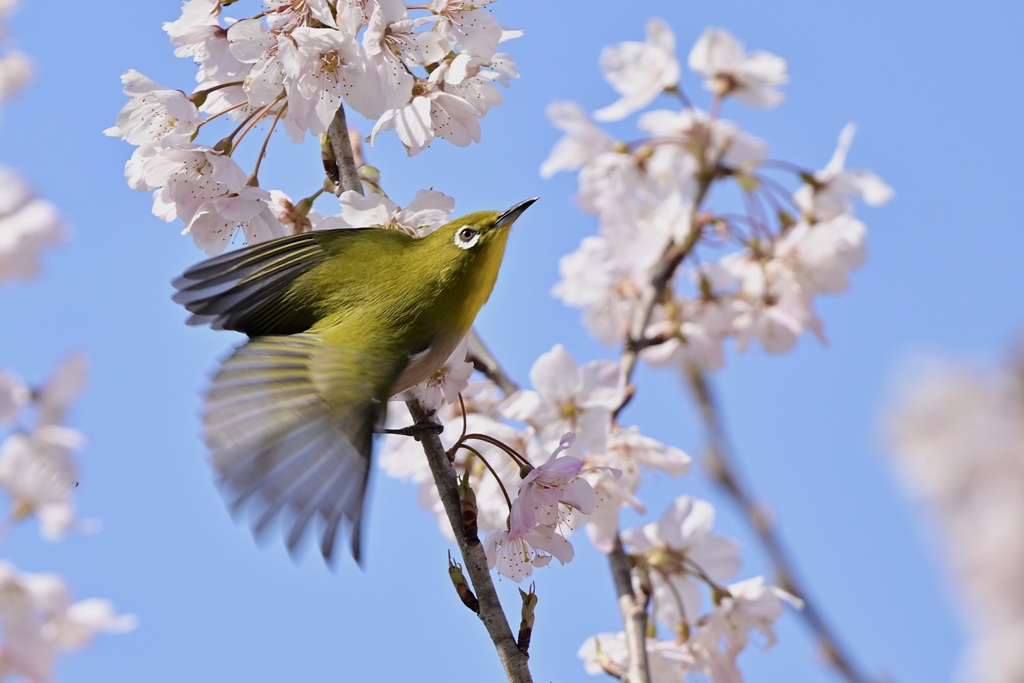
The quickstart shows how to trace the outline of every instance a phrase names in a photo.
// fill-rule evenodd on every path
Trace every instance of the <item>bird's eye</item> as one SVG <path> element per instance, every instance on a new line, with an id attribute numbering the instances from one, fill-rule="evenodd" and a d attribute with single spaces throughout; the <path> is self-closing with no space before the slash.
<path id="1" fill-rule="evenodd" d="M 464 227 L 457 232 L 454 239 L 455 245 L 463 249 L 469 249 L 477 243 L 480 234 L 478 230 L 468 227 Z"/>

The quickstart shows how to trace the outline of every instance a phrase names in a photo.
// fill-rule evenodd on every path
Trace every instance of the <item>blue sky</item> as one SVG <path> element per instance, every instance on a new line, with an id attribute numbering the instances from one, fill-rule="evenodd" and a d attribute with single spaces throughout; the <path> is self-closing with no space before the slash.
<path id="1" fill-rule="evenodd" d="M 730 105 L 724 114 L 771 144 L 772 156 L 816 167 L 824 165 L 845 122 L 859 124 L 848 165 L 873 169 L 895 188 L 894 202 L 857 213 L 868 225 L 869 260 L 846 293 L 819 302 L 830 346 L 805 337 L 791 354 L 734 353 L 715 380 L 738 453 L 758 496 L 771 506 L 814 598 L 867 671 L 902 681 L 951 680 L 967 636 L 957 616 L 957 596 L 926 513 L 907 501 L 886 457 L 881 425 L 895 385 L 924 355 L 943 354 L 991 365 L 1018 341 L 1023 309 L 1019 276 L 1024 234 L 1018 227 L 1022 144 L 1019 35 L 1024 9 L 1017 3 L 932 3 L 926 8 L 889 2 L 828 3 L 793 0 L 772 3 L 504 2 L 493 7 L 501 22 L 526 33 L 508 46 L 523 76 L 483 121 L 483 142 L 463 151 L 441 141 L 411 160 L 389 135 L 368 153 L 398 203 L 431 186 L 457 198 L 456 213 L 506 207 L 528 196 L 542 197 L 516 226 L 495 291 L 477 327 L 513 375 L 523 382 L 536 356 L 563 342 L 580 362 L 615 356 L 581 329 L 578 314 L 550 298 L 559 260 L 596 226 L 573 207 L 574 176 L 540 180 L 537 169 L 560 134 L 545 121 L 544 106 L 554 99 L 573 99 L 592 111 L 616 99 L 596 68 L 602 45 L 642 38 L 645 20 L 660 15 L 675 29 L 682 59 L 705 26 L 726 27 L 752 49 L 767 49 L 788 59 L 791 79 L 783 106 L 767 112 Z M 276 541 L 261 549 L 227 514 L 204 461 L 197 416 L 204 378 L 237 337 L 184 326 L 185 313 L 170 301 L 170 279 L 202 256 L 178 227 L 152 217 L 149 197 L 127 189 L 121 172 L 130 147 L 101 134 L 123 104 L 119 74 L 134 67 L 167 87 L 191 88 L 194 68 L 173 56 L 160 23 L 177 18 L 178 2 L 96 3 L 69 11 L 26 0 L 9 27 L 17 43 L 36 63 L 37 75 L 27 91 L 5 108 L 0 126 L 0 162 L 19 168 L 63 212 L 71 226 L 71 240 L 47 256 L 40 280 L 0 287 L 0 365 L 37 382 L 70 350 L 83 349 L 91 358 L 91 380 L 70 419 L 90 440 L 80 459 L 79 513 L 103 521 L 102 533 L 48 544 L 28 524 L 5 540 L 2 552 L 24 570 L 62 573 L 79 597 L 106 597 L 141 620 L 136 633 L 100 638 L 90 649 L 60 662 L 59 679 L 72 681 L 499 680 L 500 667 L 480 624 L 461 606 L 446 579 L 446 550 L 432 517 L 417 508 L 414 487 L 375 476 L 362 570 L 346 558 L 332 574 L 312 551 L 294 564 Z M 601 557 L 580 536 L 575 562 L 536 574 L 540 599 L 531 660 L 536 680 L 578 680 L 585 676 L 574 653 L 587 635 L 620 628 L 612 587 Z M 625 417 L 654 437 L 699 455 L 700 431 L 678 377 L 641 370 L 640 392 Z M 793 613 L 779 622 L 780 644 L 768 652 L 748 651 L 740 660 L 749 680 L 825 681 L 814 647 Z M 698 472 L 679 482 L 662 478 L 648 489 L 653 518 L 680 492 L 709 498 L 719 507 L 718 530 L 743 541 L 744 576 L 771 571 L 734 511 Z M 281 144 L 271 150 L 282 182 L 318 176 L 317 151 Z M 683 83 L 696 95 L 699 79 L 688 74 Z M 629 137 L 632 119 L 612 131 Z M 499 587 L 510 598 L 516 585 L 504 580 Z"/>

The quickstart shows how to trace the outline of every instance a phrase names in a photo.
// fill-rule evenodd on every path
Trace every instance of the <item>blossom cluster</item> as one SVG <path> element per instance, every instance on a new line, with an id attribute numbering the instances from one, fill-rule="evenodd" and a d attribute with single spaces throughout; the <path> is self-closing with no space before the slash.
<path id="1" fill-rule="evenodd" d="M 76 353 L 65 359 L 47 382 L 34 388 L 14 373 L 0 368 L 0 488 L 10 500 L 7 515 L 0 515 L 0 541 L 21 521 L 35 516 L 43 538 L 53 541 L 72 530 L 86 531 L 91 525 L 75 519 L 72 495 L 77 484 L 77 470 L 72 453 L 84 443 L 83 435 L 63 424 L 69 405 L 85 384 L 86 357 Z M 14 677 L 33 683 L 41 683 L 52 678 L 55 658 L 62 653 L 85 647 L 98 632 L 125 632 L 135 628 L 135 617 L 116 614 L 110 602 L 98 599 L 75 602 L 63 580 L 56 575 L 19 572 L 11 562 L 0 559 L 0 680 Z M 38 275 L 40 250 L 63 241 L 64 225 L 54 205 L 37 197 L 16 171 L 0 166 L 0 284 L 13 279 L 28 280 Z M 0 51 L 0 103 L 22 87 L 31 75 L 29 61 L 19 51 Z M 15 0 L 0 0 L 0 38 L 6 38 L 3 22 L 15 6 Z"/>
<path id="2" fill-rule="evenodd" d="M 306 135 L 323 136 L 343 103 L 373 122 L 370 141 L 383 131 L 393 130 L 411 155 L 421 152 L 438 136 L 462 147 L 480 139 L 480 118 L 503 100 L 498 85 L 508 86 L 517 75 L 513 58 L 497 49 L 502 41 L 519 35 L 502 27 L 486 7 L 494 0 L 470 3 L 459 0 L 434 0 L 411 11 L 402 0 L 265 0 L 263 12 L 238 20 L 224 16 L 224 7 L 241 5 L 212 0 L 186 0 L 180 18 L 164 26 L 179 57 L 192 57 L 198 66 L 197 85 L 191 95 L 163 87 L 133 69 L 122 76 L 128 101 L 107 133 L 137 146 L 124 172 L 129 185 L 139 191 L 154 191 L 154 214 L 166 221 L 180 219 L 199 247 L 211 255 L 222 252 L 240 227 L 249 244 L 301 230 L 350 226 L 355 209 L 397 214 L 401 211 L 382 197 L 368 198 L 369 206 L 352 200 L 321 226 L 324 216 L 310 210 L 322 187 L 297 202 L 281 191 L 261 188 L 257 175 L 269 141 L 279 122 L 293 141 L 302 142 Z M 255 127 L 266 120 L 270 125 L 251 172 L 245 172 L 235 157 L 236 149 Z M 213 120 L 223 117 L 238 124 L 231 133 L 206 145 L 195 142 Z M 447 199 L 436 193 L 422 208 L 443 212 Z M 402 225 L 415 232 L 438 224 L 432 221 Z M 389 225 L 358 221 L 355 226 Z"/>
<path id="3" fill-rule="evenodd" d="M 15 170 L 0 165 L 0 284 L 10 280 L 28 280 L 39 274 L 39 257 L 42 250 L 63 242 L 64 232 L 63 223 L 55 207 L 50 203 L 37 197 L 26 182 Z M 0 105 L 21 89 L 31 76 L 31 65 L 25 54 L 13 49 L 0 49 Z M 15 6 L 14 0 L 0 0 L 0 39 L 5 37 L 3 22 Z"/>
<path id="4" fill-rule="evenodd" d="M 81 649 L 88 644 L 98 632 L 121 633 L 135 629 L 136 621 L 132 615 L 117 615 L 110 602 L 100 599 L 89 599 L 76 602 L 63 580 L 57 575 L 19 572 L 11 563 L 0 561 L 0 624 L 3 630 L 3 641 L 0 645 L 0 679 L 15 676 L 30 683 L 40 683 L 53 677 L 53 662 L 59 653 Z"/>
<path id="5" fill-rule="evenodd" d="M 0 443 L 0 487 L 10 499 L 10 507 L 2 524 L 5 535 L 12 526 L 32 516 L 38 520 L 41 534 L 46 540 L 56 540 L 69 531 L 89 531 L 94 524 L 76 519 L 72 497 L 79 480 L 73 454 L 85 441 L 81 433 L 63 424 L 69 406 L 85 383 L 85 356 L 75 353 L 64 360 L 49 380 L 40 387 L 31 387 L 12 372 L 0 370 L 0 427 L 8 431 Z M 0 678 L 13 675 L 35 683 L 51 679 L 54 659 L 63 652 L 80 649 L 98 632 L 124 632 L 134 629 L 135 617 L 116 614 L 110 602 L 97 599 L 75 602 L 62 579 L 56 575 L 20 573 L 8 561 L 0 561 L 0 625 L 4 634 L 0 646 Z M 31 428 L 26 424 L 28 415 L 35 413 Z"/>
<path id="6" fill-rule="evenodd" d="M 767 649 L 777 641 L 771 625 L 782 615 L 784 601 L 799 609 L 803 605 L 799 599 L 774 586 L 766 586 L 761 576 L 725 585 L 740 569 L 739 546 L 735 541 L 712 533 L 715 509 L 706 501 L 682 495 L 676 499 L 658 521 L 623 532 L 622 538 L 634 560 L 642 582 L 649 583 L 654 618 L 669 629 L 673 637 L 663 640 L 649 636 L 647 651 L 650 659 L 652 683 L 682 681 L 688 674 L 701 672 L 710 680 L 722 683 L 743 681 L 736 662 L 738 656 L 749 644 L 751 631 L 759 632 Z M 586 670 L 593 674 L 628 668 L 629 656 L 623 633 L 598 635 L 586 640 L 579 652 Z M 713 603 L 710 611 L 703 611 L 701 586 L 709 588 Z"/>
<path id="7" fill-rule="evenodd" d="M 466 435 L 485 434 L 493 441 L 466 440 L 480 456 L 463 449 L 455 451 L 455 465 L 461 476 L 467 474 L 475 494 L 478 529 L 485 534 L 489 557 L 502 575 L 517 581 L 531 575 L 533 567 L 545 565 L 553 556 L 564 564 L 575 554 L 566 536 L 581 523 L 599 550 L 609 553 L 618 530 L 619 509 L 626 505 L 643 512 L 644 507 L 635 494 L 646 468 L 657 468 L 674 477 L 687 473 L 691 458 L 681 451 L 641 435 L 637 427 L 613 428 L 612 413 L 623 401 L 625 390 L 619 366 L 609 361 L 595 361 L 580 366 L 560 344 L 538 359 L 529 374 L 534 387 L 504 398 L 490 381 L 451 387 L 450 396 L 461 390 L 463 403 L 450 403 L 439 412 L 446 427 L 441 440 L 448 449 L 462 441 L 463 419 Z M 437 514 L 442 531 L 451 537 L 451 531 L 428 469 L 407 439 L 390 439 L 383 450 L 380 465 L 390 475 L 420 483 L 420 504 Z M 529 465 L 527 472 L 492 441 L 500 442 L 523 457 Z"/>
<path id="8" fill-rule="evenodd" d="M 702 76 L 713 101 L 705 112 L 683 93 L 674 35 L 668 26 L 656 19 L 648 22 L 646 42 L 628 42 L 606 48 L 601 59 L 602 72 L 621 99 L 593 114 L 599 121 L 616 121 L 645 108 L 661 95 L 673 96 L 682 102 L 682 108 L 645 111 L 637 121 L 644 138 L 631 142 L 616 141 L 572 101 L 551 104 L 548 117 L 564 134 L 540 169 L 543 176 L 578 168 L 579 206 L 599 219 L 599 234 L 584 238 L 578 250 L 560 260 L 561 277 L 553 292 L 568 305 L 584 309 L 583 322 L 593 334 L 607 344 L 618 344 L 637 334 L 630 326 L 656 272 L 671 283 L 656 299 L 643 336 L 645 361 L 656 367 L 692 360 L 712 370 L 724 364 L 723 342 L 732 336 L 739 351 L 756 341 L 768 352 L 788 352 L 806 330 L 824 340 L 822 325 L 812 306 L 816 295 L 841 292 L 849 286 L 849 274 L 865 261 L 865 225 L 852 215 L 854 198 L 875 206 L 889 200 L 893 191 L 873 173 L 844 168 L 854 126 L 843 128 L 834 156 L 823 169 L 814 171 L 768 158 L 767 145 L 720 115 L 730 98 L 755 107 L 773 107 L 783 99 L 778 87 L 789 80 L 784 59 L 765 52 L 748 53 L 737 39 L 722 29 L 707 29 L 689 53 L 688 67 Z M 716 187 L 732 185 L 723 197 L 742 195 L 745 209 L 740 213 L 710 207 Z M 771 173 L 790 173 L 800 184 L 792 192 Z"/>
<path id="9" fill-rule="evenodd" d="M 611 417 L 626 397 L 620 367 L 609 361 L 594 361 L 580 366 L 560 344 L 538 358 L 529 374 L 534 390 L 522 390 L 504 398 L 491 382 L 468 383 L 471 367 L 464 363 L 464 346 L 434 378 L 431 408 L 438 408 L 446 428 L 441 440 L 448 449 L 467 442 L 477 451 L 456 450 L 454 466 L 473 490 L 478 530 L 487 534 L 484 542 L 490 567 L 517 583 L 554 558 L 565 564 L 575 556 L 569 534 L 582 523 L 598 551 L 609 553 L 619 532 L 619 512 L 623 506 L 646 512 L 636 493 L 646 473 L 656 470 L 673 477 L 685 476 L 691 464 L 688 454 L 640 434 L 638 427 L 619 428 Z M 657 522 L 622 532 L 621 539 L 650 589 L 653 617 L 674 635 L 666 640 L 650 639 L 649 655 L 656 673 L 664 660 L 664 675 L 654 673 L 654 681 L 679 681 L 689 672 L 703 672 L 713 681 L 741 681 L 735 660 L 748 644 L 750 630 L 761 632 L 766 647 L 775 642 L 772 623 L 782 615 L 784 601 L 798 607 L 801 601 L 757 577 L 727 585 L 740 568 L 739 544 L 712 532 L 714 510 L 710 503 L 681 495 Z M 391 437 L 381 455 L 381 466 L 388 474 L 420 484 L 419 503 L 437 515 L 441 529 L 454 540 L 427 465 L 410 440 Z M 587 640 L 580 652 L 589 673 L 612 672 L 629 665 L 624 634 L 602 634 Z M 528 474 L 495 441 L 523 455 L 530 465 Z M 705 611 L 701 587 L 710 589 L 714 605 Z M 475 434 L 489 435 L 490 441 L 475 441 Z M 461 392 L 461 405 L 452 401 Z M 509 421 L 526 423 L 519 429 Z"/>
<path id="10" fill-rule="evenodd" d="M 1024 633 L 1024 536 L 1019 527 L 1024 515 L 1024 356 L 1019 356 L 1011 366 L 986 375 L 947 363 L 937 364 L 907 387 L 888 419 L 893 453 L 910 491 L 928 506 L 931 519 L 938 523 L 950 563 L 964 593 L 967 622 L 974 636 L 966 658 L 965 679 L 989 683 L 1007 683 L 1024 679 L 1024 656 L 1020 647 Z"/>

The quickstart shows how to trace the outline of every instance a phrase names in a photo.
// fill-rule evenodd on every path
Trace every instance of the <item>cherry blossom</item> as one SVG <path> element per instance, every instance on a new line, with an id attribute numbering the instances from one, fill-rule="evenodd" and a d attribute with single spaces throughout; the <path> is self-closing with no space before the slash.
<path id="1" fill-rule="evenodd" d="M 122 633 L 134 630 L 137 622 L 133 615 L 117 615 L 109 601 L 96 599 L 74 602 L 70 592 L 61 578 L 54 575 L 19 572 L 9 562 L 0 562 L 0 624 L 3 628 L 3 639 L 0 643 L 0 676 L 14 675 L 35 683 L 41 683 L 52 678 L 55 658 L 61 653 L 82 648 L 98 633 Z"/>
<path id="2" fill-rule="evenodd" d="M 530 423 L 537 430 L 543 442 L 556 443 L 565 432 L 573 431 L 583 447 L 601 452 L 605 449 L 611 414 L 622 402 L 624 391 L 619 365 L 610 361 L 594 361 L 579 367 L 562 345 L 556 345 L 552 350 L 540 356 L 531 369 L 530 378 L 536 391 L 521 390 L 507 399 L 502 409 L 505 416 L 511 419 Z"/>
<path id="3" fill-rule="evenodd" d="M 746 104 L 761 107 L 773 107 L 782 101 L 783 97 L 775 88 L 788 82 L 785 60 L 773 54 L 761 51 L 747 54 L 742 43 L 725 30 L 710 28 L 705 31 L 691 50 L 689 57 L 689 68 L 706 76 L 705 87 L 721 98 L 731 94 Z"/>
<path id="4" fill-rule="evenodd" d="M 456 403 L 458 394 L 467 387 L 469 378 L 473 372 L 473 364 L 467 360 L 468 348 L 468 339 L 463 339 L 442 366 L 436 370 L 432 376 L 409 390 L 411 396 L 417 399 L 428 410 L 435 410 L 444 402 L 451 404 Z"/>
<path id="5" fill-rule="evenodd" d="M 523 480 L 519 487 L 517 498 L 513 501 L 510 516 L 510 539 L 519 539 L 539 524 L 537 520 L 553 516 L 550 511 L 545 513 L 544 509 L 563 504 L 587 514 L 593 511 L 597 499 L 590 483 L 579 477 L 585 462 L 573 456 L 560 456 L 562 452 L 571 446 L 576 436 L 570 433 L 563 436 L 559 445 L 545 463 L 533 469 Z"/>
<path id="6" fill-rule="evenodd" d="M 237 228 L 241 228 L 249 245 L 286 235 L 284 227 L 277 218 L 270 205 L 271 196 L 269 192 L 257 187 L 245 186 L 220 196 L 209 198 L 199 206 L 184 230 L 192 236 L 197 246 L 209 255 L 221 253 L 229 243 Z"/>
<path id="7" fill-rule="evenodd" d="M 668 234 L 651 231 L 634 235 L 632 239 L 614 239 L 603 236 L 589 236 L 584 238 L 578 250 L 562 257 L 559 262 L 559 270 L 562 278 L 551 291 L 567 305 L 585 308 L 583 320 L 590 332 L 607 345 L 620 343 L 627 333 L 633 308 L 668 238 Z"/>
<path id="8" fill-rule="evenodd" d="M 455 202 L 453 198 L 433 190 L 419 190 L 411 202 L 404 208 L 400 207 L 387 197 L 373 193 L 364 196 L 352 190 L 341 193 L 340 200 L 341 212 L 338 218 L 328 220 L 322 227 L 376 227 L 397 229 L 417 237 L 427 234 L 449 221 Z"/>
<path id="9" fill-rule="evenodd" d="M 32 393 L 28 386 L 17 376 L 7 371 L 0 371 L 0 423 L 11 425 L 15 422 L 23 409 L 29 404 Z"/>
<path id="10" fill-rule="evenodd" d="M 629 506 L 641 514 L 646 512 L 646 507 L 635 494 L 640 487 L 645 475 L 650 475 L 652 470 L 659 470 L 672 477 L 681 477 L 689 472 L 691 460 L 687 454 L 676 448 L 668 446 L 641 434 L 638 427 L 616 428 L 609 437 L 607 451 L 603 453 L 587 453 L 586 460 L 587 469 L 584 476 L 593 487 L 596 495 L 595 509 L 586 518 L 588 536 L 597 549 L 605 553 L 611 552 L 619 527 L 619 508 Z"/>
<path id="11" fill-rule="evenodd" d="M 836 150 L 825 168 L 813 174 L 811 184 L 804 185 L 794 193 L 794 201 L 809 221 L 826 221 L 853 212 L 849 199 L 858 199 L 872 206 L 882 205 L 892 198 L 893 190 L 876 175 L 866 170 L 844 170 L 846 157 L 857 127 L 848 123 L 841 132 Z"/>
<path id="12" fill-rule="evenodd" d="M 30 62 L 24 54 L 15 50 L 11 50 L 0 56 L 0 101 L 5 100 L 20 91 L 32 76 L 32 67 Z"/>
<path id="13" fill-rule="evenodd" d="M 622 541 L 628 545 L 631 553 L 644 559 L 652 569 L 651 578 L 654 589 L 654 614 L 673 630 L 681 620 L 694 624 L 700 613 L 700 582 L 709 579 L 718 583 L 728 579 L 739 570 L 738 543 L 710 532 L 714 522 L 714 509 L 708 502 L 682 495 L 676 499 L 658 521 L 622 532 Z"/>
<path id="14" fill-rule="evenodd" d="M 460 0 L 431 0 L 431 11 L 439 17 L 436 26 L 443 40 L 450 44 L 458 44 L 467 55 L 483 60 L 490 59 L 495 53 L 502 36 L 502 28 L 494 15 L 483 9 L 494 0 L 475 0 L 471 3 Z"/>
<path id="15" fill-rule="evenodd" d="M 195 131 L 201 118 L 198 109 L 182 91 L 165 89 L 135 70 L 129 70 L 122 75 L 122 82 L 125 86 L 124 92 L 130 99 L 118 115 L 116 125 L 105 130 L 105 134 L 125 140 L 133 145 L 187 143 Z"/>
<path id="16" fill-rule="evenodd" d="M 576 655 L 583 660 L 585 671 L 591 675 L 602 675 L 610 672 L 628 670 L 630 655 L 625 633 L 601 633 L 587 639 L 579 649 Z M 649 638 L 646 643 L 647 659 L 647 672 L 651 683 L 679 683 L 690 670 L 687 660 L 687 655 L 676 643 Z"/>
<path id="17" fill-rule="evenodd" d="M 55 207 L 50 203 L 35 196 L 27 184 L 14 170 L 0 166 L 0 283 L 9 280 L 28 280 L 37 276 L 40 270 L 39 258 L 42 250 L 61 243 L 64 238 L 64 224 Z"/>
<path id="18" fill-rule="evenodd" d="M 739 128 L 736 124 L 726 120 L 712 117 L 703 111 L 691 107 L 682 111 L 658 110 L 644 113 L 638 120 L 638 127 L 655 137 L 678 140 L 686 151 L 707 149 L 704 153 L 731 167 L 749 167 L 757 165 L 765 158 L 768 149 L 765 143 Z"/>
<path id="19" fill-rule="evenodd" d="M 675 36 L 669 26 L 659 19 L 651 19 L 646 26 L 646 42 L 625 42 L 603 49 L 600 61 L 602 73 L 611 86 L 621 95 L 620 100 L 594 113 L 595 118 L 602 121 L 612 121 L 619 120 L 646 106 L 665 90 L 677 86 L 680 75 L 680 68 L 675 53 Z"/>
<path id="20" fill-rule="evenodd" d="M 775 258 L 767 264 L 767 268 L 777 270 L 779 277 L 789 277 L 808 292 L 839 293 L 849 288 L 849 274 L 864 263 L 867 257 L 864 244 L 866 237 L 866 228 L 862 222 L 846 214 L 841 214 L 829 219 L 813 224 L 800 222 L 787 231 L 775 246 Z"/>
<path id="21" fill-rule="evenodd" d="M 961 588 L 961 605 L 972 642 L 964 657 L 963 669 L 972 681 L 1015 681 L 1024 676 L 1020 645 L 1024 622 L 1024 539 L 1018 522 L 1024 515 L 1024 385 L 1021 381 L 1024 359 L 1019 350 L 1010 361 L 984 371 L 947 360 L 932 359 L 921 363 L 916 372 L 906 377 L 886 419 L 894 464 L 910 494 L 927 506 L 928 518 L 937 528 L 945 556 Z"/>
<path id="22" fill-rule="evenodd" d="M 584 110 L 575 102 L 553 102 L 547 106 L 547 116 L 555 127 L 565 132 L 542 165 L 540 171 L 542 177 L 547 178 L 558 172 L 577 169 L 593 159 L 602 152 L 613 150 L 613 140 L 602 130 L 594 124 Z"/>
<path id="23" fill-rule="evenodd" d="M 488 533 L 484 541 L 484 546 L 489 568 L 494 568 L 502 575 L 518 583 L 532 575 L 533 568 L 546 566 L 554 556 L 563 565 L 572 560 L 574 553 L 573 545 L 550 526 L 541 525 L 515 538 L 510 531 L 496 530 Z"/>
<path id="24" fill-rule="evenodd" d="M 764 638 L 764 647 L 768 649 L 778 641 L 772 627 L 773 623 L 780 618 L 783 612 L 783 603 L 787 602 L 797 609 L 802 609 L 803 601 L 778 587 L 765 585 L 763 577 L 759 576 L 727 586 L 724 596 L 711 612 L 701 617 L 698 630 L 694 637 L 695 641 L 711 645 L 722 643 L 724 655 L 733 659 L 749 644 L 749 630 L 757 630 Z"/>

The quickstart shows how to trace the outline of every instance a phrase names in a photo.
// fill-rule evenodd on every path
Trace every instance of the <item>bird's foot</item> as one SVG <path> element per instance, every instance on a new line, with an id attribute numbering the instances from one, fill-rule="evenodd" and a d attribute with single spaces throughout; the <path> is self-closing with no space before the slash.
<path id="1" fill-rule="evenodd" d="M 393 429 L 383 429 L 380 433 L 415 437 L 418 441 L 421 436 L 429 434 L 438 435 L 444 431 L 444 426 L 427 418 L 417 422 L 412 425 L 406 427 Z"/>

